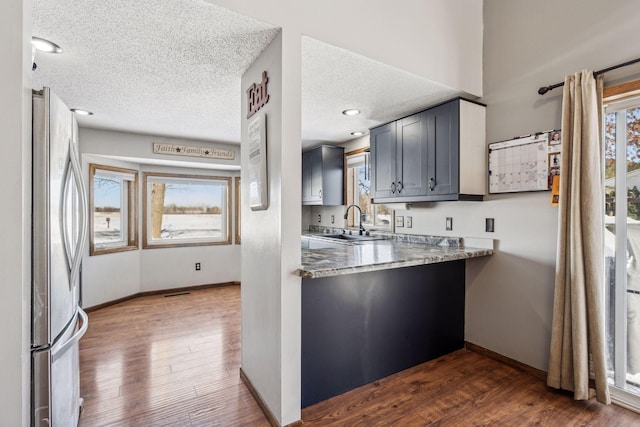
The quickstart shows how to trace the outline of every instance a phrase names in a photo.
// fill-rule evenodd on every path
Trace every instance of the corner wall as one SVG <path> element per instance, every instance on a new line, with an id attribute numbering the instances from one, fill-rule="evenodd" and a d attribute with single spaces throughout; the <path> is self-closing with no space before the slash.
<path id="1" fill-rule="evenodd" d="M 241 170 L 243 199 L 241 209 L 243 237 L 241 248 L 242 281 L 242 369 L 277 421 L 283 426 L 300 420 L 300 375 L 301 344 L 300 331 L 301 279 L 294 274 L 300 263 L 300 211 L 301 197 L 300 92 L 301 72 L 300 33 L 282 30 L 242 76 L 242 166 Z M 253 119 L 246 119 L 248 108 L 244 92 L 251 84 L 262 82 L 262 71 L 267 71 L 269 79 L 268 87 L 269 101 L 257 114 L 266 114 L 267 169 L 269 196 L 269 209 L 252 211 L 249 206 L 249 180 L 248 124 Z"/>

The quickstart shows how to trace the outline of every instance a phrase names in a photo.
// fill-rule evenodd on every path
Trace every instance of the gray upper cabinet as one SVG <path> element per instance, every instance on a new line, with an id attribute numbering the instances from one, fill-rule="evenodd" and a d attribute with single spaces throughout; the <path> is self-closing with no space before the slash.
<path id="1" fill-rule="evenodd" d="M 427 174 L 428 148 L 427 116 L 424 112 L 413 115 L 398 121 L 397 126 L 397 151 L 396 156 L 397 180 L 395 188 L 396 195 L 401 197 L 420 196 L 425 196 L 428 192 L 428 179 Z"/>
<path id="2" fill-rule="evenodd" d="M 370 139 L 372 158 L 372 198 L 374 203 L 436 201 L 443 200 L 481 200 L 486 191 L 486 177 L 485 106 L 458 98 L 424 111 L 370 130 Z"/>
<path id="3" fill-rule="evenodd" d="M 326 146 L 321 146 L 316 148 L 302 153 L 302 205 L 340 205 L 344 204 L 344 148 L 340 147 Z"/>
<path id="4" fill-rule="evenodd" d="M 395 196 L 396 176 L 396 121 L 382 126 L 372 129 L 370 133 L 371 163 L 377 166 L 372 168 L 371 193 L 373 197 L 389 198 Z"/>
<path id="5" fill-rule="evenodd" d="M 374 198 L 389 198 L 427 195 L 426 167 L 428 155 L 427 132 L 427 116 L 423 112 L 371 130 L 370 137 L 372 164 L 372 193 Z"/>

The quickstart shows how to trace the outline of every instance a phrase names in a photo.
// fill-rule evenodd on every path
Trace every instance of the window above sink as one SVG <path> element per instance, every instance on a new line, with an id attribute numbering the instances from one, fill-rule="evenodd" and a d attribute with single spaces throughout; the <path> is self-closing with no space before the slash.
<path id="1" fill-rule="evenodd" d="M 371 204 L 371 168 L 369 160 L 368 146 L 348 152 L 345 156 L 347 168 L 346 174 L 345 189 L 346 198 L 345 202 L 346 206 L 353 204 L 358 205 L 362 212 L 362 225 L 367 229 L 373 229 L 393 232 L 394 214 L 393 210 L 389 206 L 382 204 Z M 350 211 L 347 220 L 347 227 L 357 227 L 358 223 L 356 215 L 354 211 Z"/>

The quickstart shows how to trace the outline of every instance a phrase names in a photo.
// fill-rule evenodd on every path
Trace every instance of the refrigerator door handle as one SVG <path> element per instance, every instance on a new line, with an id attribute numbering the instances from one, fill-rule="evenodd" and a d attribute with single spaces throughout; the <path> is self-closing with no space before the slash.
<path id="1" fill-rule="evenodd" d="M 82 308 L 78 306 L 77 308 L 79 316 L 82 322 L 80 329 L 74 333 L 75 334 L 61 346 L 54 351 L 51 352 L 52 363 L 59 359 L 65 352 L 73 346 L 83 337 L 87 330 L 89 322 L 88 321 L 88 317 L 86 313 Z"/>
<path id="2" fill-rule="evenodd" d="M 80 265 L 87 237 L 87 212 L 88 206 L 86 189 L 84 185 L 81 168 L 74 141 L 70 141 L 70 148 L 69 152 L 71 168 L 79 195 L 80 206 L 79 207 L 79 233 L 71 268 L 70 276 L 71 280 L 71 286 L 75 286 L 77 282 L 76 278 L 79 274 Z"/>
<path id="3" fill-rule="evenodd" d="M 60 205 L 60 217 L 59 215 L 63 248 L 67 266 L 70 272 L 72 269 L 72 263 L 71 244 L 69 240 L 69 231 L 67 225 L 67 202 L 70 184 L 70 176 L 71 162 L 69 155 L 66 160 L 62 176 L 62 186 Z M 70 276 L 70 278 L 70 284 L 72 281 Z"/>

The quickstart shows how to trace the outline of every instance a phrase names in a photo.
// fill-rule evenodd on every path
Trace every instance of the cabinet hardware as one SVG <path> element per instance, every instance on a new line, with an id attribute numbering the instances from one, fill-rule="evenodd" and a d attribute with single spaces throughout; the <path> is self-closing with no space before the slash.
<path id="1" fill-rule="evenodd" d="M 391 185 L 391 189 L 392 193 L 395 193 L 396 191 L 396 186 L 395 182 L 392 182 Z"/>
<path id="2" fill-rule="evenodd" d="M 403 188 L 401 180 L 400 182 L 399 180 L 397 184 L 398 192 L 398 193 L 402 193 L 401 192 Z"/>
<path id="3" fill-rule="evenodd" d="M 433 191 L 435 186 L 435 183 L 434 178 L 430 178 L 428 184 L 430 192 L 431 191 Z"/>

